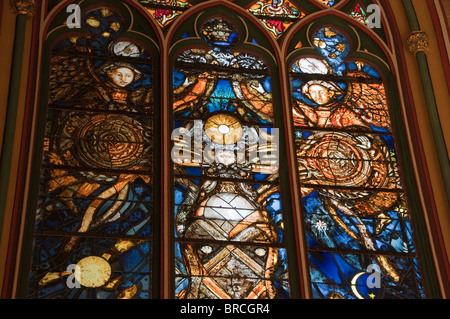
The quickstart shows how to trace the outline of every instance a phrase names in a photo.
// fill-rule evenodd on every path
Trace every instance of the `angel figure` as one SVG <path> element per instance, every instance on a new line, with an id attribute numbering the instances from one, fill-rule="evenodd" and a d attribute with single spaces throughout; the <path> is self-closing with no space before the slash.
<path id="1" fill-rule="evenodd" d="M 88 56 L 57 56 L 53 58 L 50 88 L 50 104 L 63 110 L 69 107 L 72 111 L 61 111 L 58 120 L 54 122 L 52 130 L 54 136 L 48 137 L 49 147 L 47 158 L 50 165 L 84 168 L 77 173 L 72 170 L 54 169 L 50 171 L 51 177 L 48 184 L 48 191 L 64 191 L 66 195 L 62 198 L 72 209 L 74 213 L 78 213 L 78 207 L 72 202 L 78 197 L 88 197 L 97 192 L 105 182 L 111 183 L 110 187 L 100 192 L 86 210 L 78 232 L 85 232 L 106 222 L 115 219 L 129 193 L 129 184 L 139 178 L 148 183 L 151 178 L 146 174 L 133 174 L 132 171 L 147 171 L 150 164 L 151 144 L 151 129 L 146 121 L 129 116 L 136 112 L 149 112 L 152 102 L 151 71 L 148 67 L 148 59 L 138 59 L 145 52 L 138 46 L 129 42 L 120 41 L 110 44 L 109 49 L 113 55 L 137 59 L 135 64 L 125 61 L 102 59 L 96 60 Z M 97 216 L 101 206 L 114 196 L 118 196 L 119 201 L 101 216 Z M 97 169 L 118 170 L 118 176 L 109 178 L 104 174 L 86 173 L 93 168 Z M 76 240 L 73 236 L 71 240 L 65 247 L 65 251 L 71 251 Z M 84 180 L 76 186 L 77 175 L 82 175 Z M 106 113 L 109 111 L 121 111 L 121 113 Z M 74 50 L 82 50 L 76 44 Z M 86 110 L 93 111 L 86 114 Z"/>
<path id="2" fill-rule="evenodd" d="M 152 62 L 147 51 L 139 45 L 117 38 L 123 25 L 116 12 L 107 8 L 99 8 L 86 12 L 87 36 L 65 38 L 56 44 L 51 62 L 48 101 L 48 115 L 45 134 L 40 193 L 36 218 L 36 229 L 42 232 L 36 241 L 35 248 L 47 261 L 36 260 L 36 294 L 56 296 L 71 295 L 60 280 L 69 274 L 64 268 L 71 264 L 83 264 L 89 268 L 101 265 L 92 274 L 93 282 L 81 280 L 81 285 L 88 288 L 89 293 L 129 298 L 138 293 L 137 283 L 145 274 L 133 275 L 134 279 L 125 272 L 135 272 L 132 266 L 125 271 L 123 260 L 127 254 L 138 249 L 144 257 L 149 246 L 148 234 L 152 215 L 152 145 L 153 141 L 152 132 Z M 110 266 L 120 270 L 120 275 L 107 271 Z M 51 252 L 44 246 L 53 240 Z M 145 257 L 138 262 L 146 263 Z M 81 295 L 87 290 L 80 290 Z"/>
<path id="3" fill-rule="evenodd" d="M 309 80 L 304 82 L 299 80 L 293 80 L 293 118 L 296 128 L 300 130 L 311 130 L 311 135 L 297 140 L 297 155 L 301 182 L 308 185 L 329 185 L 334 188 L 327 189 L 315 189 L 320 194 L 327 211 L 337 223 L 350 237 L 359 242 L 369 251 L 376 251 L 375 241 L 362 220 L 363 216 L 375 216 L 378 221 L 374 235 L 380 234 L 391 221 L 385 211 L 397 203 L 399 194 L 395 192 L 389 193 L 376 191 L 380 188 L 396 190 L 400 188 L 400 180 L 396 163 L 391 161 L 391 150 L 384 139 L 376 134 L 370 134 L 373 130 L 387 132 L 391 129 L 384 85 L 371 80 L 364 72 L 352 71 L 346 74 L 348 81 Z M 382 269 L 396 282 L 400 280 L 399 274 L 383 255 L 377 255 L 377 259 Z M 336 211 L 352 217 L 356 224 L 357 231 L 348 227 Z M 302 187 L 302 197 L 307 196 L 313 191 L 313 187 Z M 364 188 L 365 190 L 348 189 L 348 187 Z"/>
<path id="4" fill-rule="evenodd" d="M 383 84 L 374 83 L 370 84 L 354 82 L 345 85 L 347 88 L 342 88 L 336 83 L 331 81 L 317 80 L 312 80 L 303 84 L 292 93 L 294 100 L 293 117 L 295 125 L 299 127 L 324 128 L 349 128 L 353 127 L 364 128 L 378 127 L 388 129 L 390 129 L 390 124 L 385 91 Z"/>
<path id="5" fill-rule="evenodd" d="M 151 71 L 148 61 L 137 63 L 118 61 L 112 61 L 87 57 L 58 56 L 53 59 L 50 85 L 59 89 L 50 91 L 49 102 L 53 104 L 89 109 L 118 110 L 136 112 L 148 112 L 148 106 L 152 101 L 152 91 L 150 85 L 143 85 L 149 83 L 149 75 Z M 126 54 L 123 50 L 119 52 L 115 48 L 124 46 L 124 42 L 117 42 L 111 48 L 116 54 L 122 56 Z M 128 56 L 136 55 L 135 50 L 129 49 Z M 79 50 L 83 49 L 75 46 Z"/>

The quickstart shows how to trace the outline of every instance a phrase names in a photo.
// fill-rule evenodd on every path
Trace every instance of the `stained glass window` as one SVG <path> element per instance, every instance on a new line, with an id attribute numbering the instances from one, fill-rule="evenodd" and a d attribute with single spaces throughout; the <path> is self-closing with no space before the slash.
<path id="1" fill-rule="evenodd" d="M 248 10 L 257 17 L 270 32 L 277 38 L 283 34 L 291 24 L 305 16 L 305 13 L 303 12 L 293 4 L 291 2 L 282 0 L 267 0 L 263 1 L 257 1 L 253 4 L 252 4 Z"/>
<path id="2" fill-rule="evenodd" d="M 51 298 L 92 299 L 115 298 L 122 299 L 151 297 L 152 223 L 153 151 L 152 147 L 153 131 L 153 61 L 151 55 L 141 44 L 121 37 L 127 26 L 121 14 L 110 8 L 97 8 L 85 12 L 82 23 L 84 31 L 61 40 L 54 45 L 50 62 L 50 76 L 43 156 L 41 165 L 38 204 L 35 223 L 33 257 L 29 282 L 29 298 Z"/>
<path id="3" fill-rule="evenodd" d="M 274 126 L 274 112 L 271 91 L 271 79 L 268 67 L 260 57 L 233 49 L 240 40 L 239 30 L 230 22 L 221 18 L 215 18 L 205 23 L 199 31 L 210 49 L 188 49 L 177 56 L 173 75 L 173 113 L 174 125 L 172 158 L 174 163 L 173 172 L 175 178 L 174 193 L 175 247 L 175 297 L 181 299 L 211 298 L 216 299 L 257 299 L 288 298 L 289 291 L 282 202 L 278 172 L 277 151 L 278 133 Z"/>
<path id="4" fill-rule="evenodd" d="M 303 221 L 305 226 L 311 289 L 314 298 L 423 298 L 424 294 L 413 236 L 407 198 L 402 182 L 386 91 L 381 75 L 370 65 L 362 61 L 346 60 L 350 50 L 348 39 L 336 29 L 324 26 L 312 36 L 312 43 L 317 52 L 316 56 L 300 57 L 292 64 L 290 70 L 292 106 L 292 113 L 295 129 L 295 142 Z M 373 276 L 375 269 L 380 276 L 378 285 Z"/>
<path id="5" fill-rule="evenodd" d="M 162 27 L 166 26 L 180 16 L 184 11 L 190 7 L 189 1 L 184 0 L 139 0 L 140 3 L 145 6 L 150 13 Z"/>
<path id="6" fill-rule="evenodd" d="M 51 23 L 51 31 L 44 45 L 51 57 L 43 56 L 42 105 L 42 145 L 35 144 L 40 163 L 36 184 L 37 192 L 31 192 L 34 221 L 31 271 L 28 277 L 28 298 L 101 299 L 135 299 L 171 297 L 178 299 L 283 299 L 300 297 L 364 299 L 375 298 L 425 298 L 413 231 L 409 202 L 404 185 L 390 104 L 383 72 L 367 61 L 382 61 L 379 48 L 370 52 L 370 32 L 386 43 L 384 28 L 372 28 L 355 35 L 367 23 L 370 0 L 347 1 L 335 0 L 285 0 L 235 1 L 141 0 L 109 3 L 101 7 L 82 0 L 82 27 L 65 34 L 61 16 Z M 295 169 L 280 170 L 280 158 L 286 159 L 292 146 Z M 345 33 L 331 25 L 340 16 L 346 23 L 355 20 Z M 308 14 L 317 16 L 306 34 L 299 28 Z M 61 0 L 48 1 L 44 15 L 62 8 Z M 151 24 L 157 27 L 161 47 L 157 47 Z M 278 62 L 289 59 L 288 68 L 277 69 Z M 171 131 L 171 145 L 160 145 L 165 137 Z M 176 19 L 182 17 L 184 22 L 175 29 Z M 160 178 L 167 188 L 158 190 Z M 161 163 L 169 151 L 172 159 Z M 161 197 L 171 205 L 159 203 Z M 286 146 L 286 155 L 278 152 Z M 158 52 L 171 52 L 161 57 Z M 306 268 L 296 267 L 297 261 Z M 286 76 L 287 82 L 277 80 Z"/>
<path id="7" fill-rule="evenodd" d="M 353 10 L 351 11 L 350 16 L 354 18 L 358 21 L 366 25 L 367 23 L 367 15 L 360 3 L 356 4 Z"/>

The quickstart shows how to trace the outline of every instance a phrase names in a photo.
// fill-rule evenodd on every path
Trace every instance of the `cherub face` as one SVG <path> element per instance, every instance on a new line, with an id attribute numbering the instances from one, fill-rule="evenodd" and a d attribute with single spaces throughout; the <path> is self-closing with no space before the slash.
<path id="1" fill-rule="evenodd" d="M 108 72 L 108 75 L 113 82 L 117 85 L 121 87 L 124 87 L 128 85 L 133 82 L 135 75 L 133 70 L 127 67 L 119 67 Z"/>
<path id="2" fill-rule="evenodd" d="M 309 87 L 308 92 L 310 96 L 317 104 L 322 105 L 323 105 L 329 102 L 333 95 L 333 92 L 329 90 L 325 87 L 319 84 L 314 84 Z"/>

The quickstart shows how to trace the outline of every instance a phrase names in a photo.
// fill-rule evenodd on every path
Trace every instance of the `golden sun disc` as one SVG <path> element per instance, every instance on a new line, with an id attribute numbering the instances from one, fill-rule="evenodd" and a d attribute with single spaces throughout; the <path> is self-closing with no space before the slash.
<path id="1" fill-rule="evenodd" d="M 96 256 L 89 256 L 80 260 L 77 264 L 79 271 L 75 273 L 75 277 L 81 285 L 85 287 L 89 287 L 93 288 L 100 287 L 106 284 L 110 278 L 111 274 L 111 266 L 104 258 Z"/>
<path id="2" fill-rule="evenodd" d="M 207 136 L 214 142 L 219 144 L 226 145 L 233 144 L 238 142 L 242 136 L 243 132 L 242 126 L 238 120 L 232 116 L 225 114 L 218 114 L 209 118 L 206 122 L 204 128 Z"/>

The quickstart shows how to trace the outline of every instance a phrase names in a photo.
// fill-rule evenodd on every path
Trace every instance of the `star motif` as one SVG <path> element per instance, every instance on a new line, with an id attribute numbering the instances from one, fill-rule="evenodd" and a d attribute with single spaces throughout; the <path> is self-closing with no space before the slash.
<path id="1" fill-rule="evenodd" d="M 326 29 L 325 33 L 324 33 L 326 37 L 330 38 L 335 36 L 337 35 L 333 30 L 327 29 Z"/>

